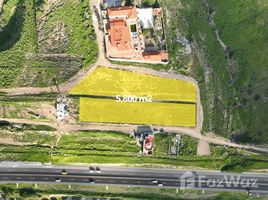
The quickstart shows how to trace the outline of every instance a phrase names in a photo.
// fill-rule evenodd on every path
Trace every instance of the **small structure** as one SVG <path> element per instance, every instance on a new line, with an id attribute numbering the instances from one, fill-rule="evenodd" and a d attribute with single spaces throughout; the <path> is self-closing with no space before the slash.
<path id="1" fill-rule="evenodd" d="M 56 116 L 58 121 L 64 121 L 68 116 L 68 112 L 67 99 L 63 97 L 59 97 L 58 99 L 57 97 L 56 104 Z"/>
<path id="2" fill-rule="evenodd" d="M 176 137 L 173 137 L 171 143 L 169 143 L 169 154 L 172 155 L 178 156 L 180 148 L 179 150 L 181 138 L 181 135 L 180 134 L 176 134 Z"/>
<path id="3" fill-rule="evenodd" d="M 153 131 L 150 126 L 138 126 L 136 131 L 135 129 L 133 133 L 134 135 L 134 136 L 138 141 L 141 146 L 141 149 L 142 153 L 149 155 L 152 154 L 154 146 L 154 135 Z"/>
<path id="4" fill-rule="evenodd" d="M 148 155 L 152 154 L 154 146 L 154 135 L 149 135 L 145 138 L 143 146 L 143 153 L 144 153 Z"/>
<path id="5" fill-rule="evenodd" d="M 154 27 L 154 17 L 153 8 L 145 8 L 143 9 L 137 9 L 137 13 L 138 21 L 142 29 L 150 29 Z"/>

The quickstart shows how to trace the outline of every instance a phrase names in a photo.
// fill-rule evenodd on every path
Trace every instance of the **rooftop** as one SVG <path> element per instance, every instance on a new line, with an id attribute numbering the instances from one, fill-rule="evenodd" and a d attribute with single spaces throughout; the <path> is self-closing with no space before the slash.
<path id="1" fill-rule="evenodd" d="M 144 36 L 142 34 L 142 30 L 152 28 L 154 27 L 154 16 L 155 11 L 151 8 L 142 9 L 138 9 L 134 6 L 127 6 L 123 7 L 111 7 L 106 10 L 106 19 L 104 19 L 105 29 L 105 41 L 106 45 L 107 57 L 112 60 L 125 60 L 139 62 L 158 63 L 162 63 L 168 61 L 168 55 L 166 51 L 162 50 L 151 52 L 147 52 L 145 44 Z"/>
<path id="2" fill-rule="evenodd" d="M 130 42 L 130 31 L 128 27 L 127 28 L 126 23 L 123 19 L 119 18 L 121 19 L 116 19 L 110 20 L 110 25 L 109 34 L 111 45 L 116 47 L 118 51 L 125 50 L 129 50 L 131 49 Z"/>
<path id="3" fill-rule="evenodd" d="M 144 134 L 145 133 L 150 135 L 154 133 L 153 132 L 150 126 L 139 126 L 138 125 L 137 130 L 136 132 L 141 134 L 142 132 Z"/>
<path id="4" fill-rule="evenodd" d="M 136 7 L 134 6 L 127 6 L 123 7 L 116 7 L 108 8 L 107 10 L 109 18 L 120 17 L 124 17 L 136 19 L 137 18 L 137 14 Z"/>

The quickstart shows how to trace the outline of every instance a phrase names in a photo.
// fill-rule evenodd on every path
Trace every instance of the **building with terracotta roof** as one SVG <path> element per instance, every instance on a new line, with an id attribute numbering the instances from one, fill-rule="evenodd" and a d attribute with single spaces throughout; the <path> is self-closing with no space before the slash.
<path id="1" fill-rule="evenodd" d="M 106 17 L 104 20 L 105 41 L 106 53 L 107 58 L 111 60 L 124 61 L 129 61 L 151 63 L 167 63 L 168 59 L 168 55 L 166 51 L 159 50 L 152 52 L 146 52 L 146 42 L 142 34 L 142 30 L 154 27 L 153 21 L 154 17 L 154 10 L 146 8 L 147 9 L 139 9 L 134 6 L 127 6 L 123 7 L 111 7 L 106 10 Z"/>

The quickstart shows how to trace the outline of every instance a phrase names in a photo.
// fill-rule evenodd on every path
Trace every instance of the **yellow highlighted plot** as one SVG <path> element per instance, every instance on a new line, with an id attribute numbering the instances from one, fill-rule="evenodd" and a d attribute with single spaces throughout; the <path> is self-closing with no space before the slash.
<path id="1" fill-rule="evenodd" d="M 93 122 L 104 122 L 117 123 L 140 124 L 151 124 L 155 125 L 176 126 L 188 126 L 192 127 L 196 126 L 196 104 L 187 104 L 165 103 L 160 103 L 156 102 L 148 103 L 141 102 L 131 103 L 119 103 L 112 99 L 83 98 L 80 98 L 80 121 Z"/>
<path id="2" fill-rule="evenodd" d="M 84 95 L 105 96 L 111 96 L 122 95 L 151 96 L 155 100 L 169 100 L 191 102 L 196 102 L 196 89 L 194 85 L 187 81 L 164 78 L 152 75 L 148 75 L 124 70 L 115 69 L 104 67 L 98 67 L 88 76 L 78 84 L 70 90 L 70 94 Z"/>

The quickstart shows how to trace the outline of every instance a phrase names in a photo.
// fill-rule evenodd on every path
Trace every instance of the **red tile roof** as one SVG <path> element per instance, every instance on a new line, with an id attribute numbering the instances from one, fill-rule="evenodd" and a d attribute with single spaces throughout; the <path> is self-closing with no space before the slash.
<path id="1" fill-rule="evenodd" d="M 119 50 L 127 50 L 131 49 L 130 42 L 131 37 L 129 27 L 128 28 L 125 21 L 123 21 L 125 20 L 121 18 L 119 19 L 114 19 L 110 20 L 110 28 L 108 31 L 110 38 L 111 45 L 115 47 Z"/>
<path id="2" fill-rule="evenodd" d="M 144 59 L 146 60 L 159 61 L 164 60 L 168 60 L 168 53 L 163 51 L 158 51 L 160 52 L 155 52 L 145 53 L 144 55 Z"/>
<path id="3" fill-rule="evenodd" d="M 155 136 L 152 135 L 148 136 L 145 140 L 144 144 L 144 148 L 149 151 L 150 150 L 152 150 L 154 145 L 154 137 Z"/>
<path id="4" fill-rule="evenodd" d="M 134 6 L 126 6 L 124 7 L 119 7 L 109 8 L 107 9 L 108 13 L 108 15 L 110 18 L 114 17 L 123 16 L 127 16 L 128 18 L 132 18 L 136 19 L 137 18 L 137 14 L 136 7 Z"/>

